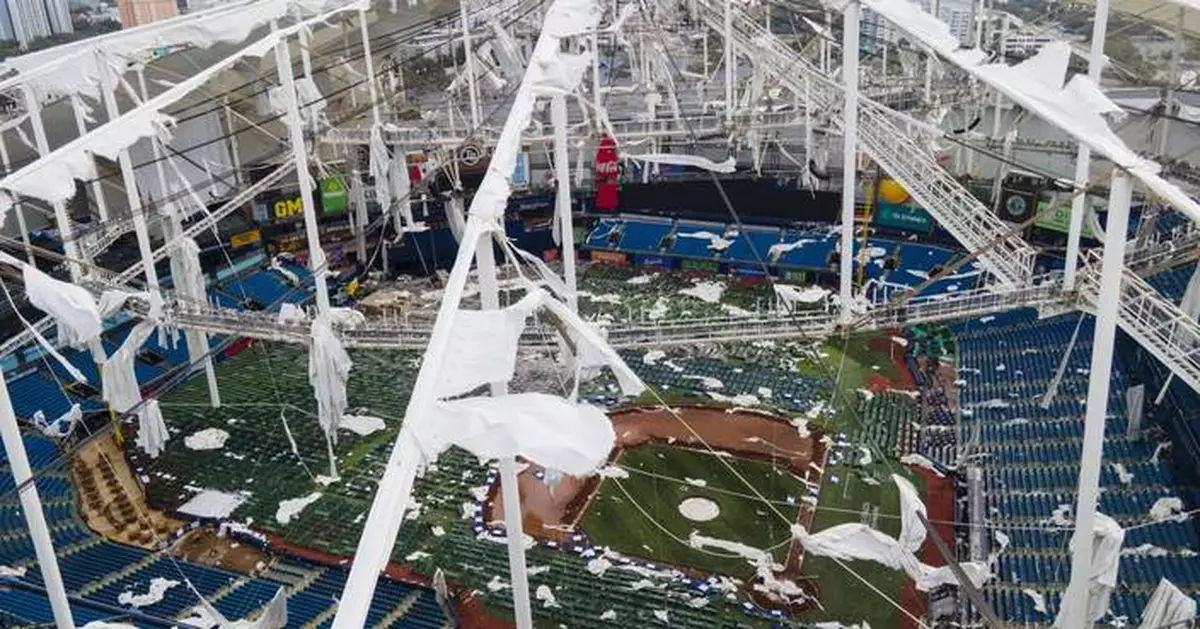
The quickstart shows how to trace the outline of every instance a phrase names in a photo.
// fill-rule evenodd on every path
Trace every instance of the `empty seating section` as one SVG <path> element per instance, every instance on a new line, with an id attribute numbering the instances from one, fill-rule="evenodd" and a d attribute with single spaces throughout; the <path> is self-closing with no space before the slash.
<path id="1" fill-rule="evenodd" d="M 986 597 L 1005 621 L 1020 624 L 1046 624 L 1053 619 L 1070 574 L 1069 528 L 1060 528 L 1074 518 L 1093 327 L 1091 316 L 1071 314 L 1038 321 L 1034 312 L 1025 309 L 954 325 L 960 355 L 958 368 L 960 417 L 957 444 L 982 465 L 986 522 L 1009 536 L 1010 544 L 998 558 L 996 578 L 985 588 Z M 1191 522 L 1152 522 L 1148 512 L 1157 499 L 1175 496 L 1170 470 L 1156 459 L 1154 442 L 1126 435 L 1125 407 L 1126 371 L 1118 354 L 1112 375 L 1101 472 L 1100 511 L 1117 519 L 1128 531 L 1110 612 L 1135 624 L 1158 580 L 1165 577 L 1192 594 L 1200 590 L 1200 563 L 1193 557 L 1198 538 Z M 1040 403 L 1078 326 L 1078 334 L 1056 392 L 1046 409 Z M 1025 588 L 1045 596 L 1046 612 L 1039 612 Z"/>
<path id="2" fill-rule="evenodd" d="M 52 421 L 68 411 L 76 400 L 64 393 L 57 383 L 42 373 L 35 371 L 8 382 L 8 396 L 12 401 L 12 408 L 17 417 L 27 419 L 32 418 L 37 411 L 41 411 L 47 419 Z"/>

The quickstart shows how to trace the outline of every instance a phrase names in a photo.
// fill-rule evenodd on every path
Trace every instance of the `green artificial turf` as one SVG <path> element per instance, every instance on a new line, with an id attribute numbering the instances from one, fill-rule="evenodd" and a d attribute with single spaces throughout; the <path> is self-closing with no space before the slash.
<path id="1" fill-rule="evenodd" d="M 803 494 L 803 485 L 782 464 L 773 466 L 770 462 L 718 456 L 696 450 L 653 445 L 631 448 L 623 453 L 619 464 L 630 472 L 629 479 L 604 479 L 599 495 L 583 521 L 582 528 L 594 543 L 629 555 L 678 566 L 691 567 L 704 572 L 745 578 L 753 573 L 753 567 L 743 558 L 714 556 L 730 553 L 715 549 L 704 552 L 684 544 L 693 530 L 710 537 L 738 542 L 761 549 L 776 545 L 775 556 L 781 560 L 786 556 L 790 528 L 798 508 L 787 503 L 788 496 L 797 502 Z M 710 499 L 720 507 L 720 516 L 708 522 L 694 522 L 681 515 L 677 506 L 689 496 Z M 783 520 L 763 503 L 722 461 L 729 464 L 774 506 L 787 521 Z M 702 480 L 707 484 L 703 487 L 687 483 L 685 479 Z"/>

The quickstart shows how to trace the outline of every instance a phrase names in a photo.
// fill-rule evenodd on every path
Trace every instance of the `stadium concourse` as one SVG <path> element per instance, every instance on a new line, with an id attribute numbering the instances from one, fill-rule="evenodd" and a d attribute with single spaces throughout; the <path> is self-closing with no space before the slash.
<path id="1" fill-rule="evenodd" d="M 907 0 L 853 0 L 845 4 L 495 0 L 452 3 L 351 0 L 235 0 L 193 13 L 0 62 L 0 219 L 4 396 L 0 396 L 0 627 L 296 629 L 598 629 L 607 627 L 888 629 L 1193 627 L 1200 594 L 1200 441 L 1199 206 L 1179 174 L 1188 155 L 1165 138 L 1188 122 L 1169 72 L 1163 101 L 1110 128 L 1118 104 L 1100 89 L 1108 3 L 1096 15 L 1090 74 L 1066 78 L 1071 47 L 1052 41 L 1010 67 L 998 29 L 1025 23 L 980 2 L 975 41 Z"/>

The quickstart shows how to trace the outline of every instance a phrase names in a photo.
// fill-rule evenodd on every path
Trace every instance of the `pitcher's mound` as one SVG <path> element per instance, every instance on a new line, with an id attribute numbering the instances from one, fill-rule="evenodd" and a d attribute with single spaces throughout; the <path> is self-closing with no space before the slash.
<path id="1" fill-rule="evenodd" d="M 679 513 L 691 521 L 702 522 L 710 521 L 716 518 L 720 513 L 719 506 L 713 501 L 705 498 L 695 497 L 689 497 L 681 502 L 678 506 Z"/>

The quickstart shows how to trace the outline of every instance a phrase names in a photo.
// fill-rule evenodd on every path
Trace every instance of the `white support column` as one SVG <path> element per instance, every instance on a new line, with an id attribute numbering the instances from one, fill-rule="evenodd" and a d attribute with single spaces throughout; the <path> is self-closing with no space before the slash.
<path id="1" fill-rule="evenodd" d="M 16 215 L 23 245 L 25 252 L 27 261 L 31 264 L 35 264 L 35 257 L 33 251 L 22 203 L 17 199 L 13 208 Z M 4 139 L 2 134 L 0 134 L 0 163 L 2 163 L 5 177 L 11 172 L 11 162 Z"/>
<path id="2" fill-rule="evenodd" d="M 602 105 L 599 56 L 600 56 L 599 41 L 598 33 L 594 31 L 591 35 L 592 65 L 592 91 L 594 115 L 596 116 L 596 129 L 599 131 L 603 129 L 601 117 Z"/>
<path id="3" fill-rule="evenodd" d="M 226 133 L 228 134 L 232 164 L 234 171 L 233 181 L 239 185 L 243 180 L 242 175 L 242 166 L 240 152 L 240 146 L 238 140 L 238 133 L 235 132 L 234 119 L 234 111 L 229 107 L 227 95 L 222 100 L 225 115 L 226 127 Z"/>
<path id="4" fill-rule="evenodd" d="M 558 224 L 561 231 L 562 260 L 564 279 L 568 291 L 567 302 L 572 311 L 578 312 L 576 260 L 571 203 L 569 160 L 567 141 L 567 111 L 564 95 L 554 95 L 551 101 L 551 114 L 554 131 L 554 162 L 556 186 L 556 212 L 559 218 Z"/>
<path id="5" fill-rule="evenodd" d="M 353 205 L 356 228 L 356 248 L 360 264 L 365 266 L 368 262 L 366 244 L 366 230 L 369 223 L 369 216 L 365 196 L 365 192 L 360 173 L 356 168 L 351 170 L 350 197 Z"/>
<path id="6" fill-rule="evenodd" d="M 1082 629 L 1093 626 L 1091 620 L 1085 617 L 1089 592 L 1089 578 L 1092 572 L 1092 545 L 1094 524 L 1098 501 L 1102 453 L 1119 304 L 1120 285 L 1123 271 L 1127 224 L 1132 190 L 1130 177 L 1122 171 L 1114 171 L 1111 186 L 1092 349 L 1083 441 L 1079 475 L 1078 500 L 1075 512 L 1076 526 L 1071 542 L 1072 554 L 1070 581 L 1062 603 L 1062 609 L 1073 611 L 1073 616 L 1064 619 L 1063 629 Z"/>
<path id="7" fill-rule="evenodd" d="M 74 235 L 72 225 L 67 213 L 66 204 L 60 201 L 56 201 L 52 203 L 57 228 L 64 248 L 64 252 L 68 259 L 68 269 L 72 283 L 78 283 L 84 275 L 84 269 L 81 263 L 81 253 Z M 41 106 L 30 87 L 24 87 L 23 91 L 26 108 L 29 114 L 35 138 L 35 145 L 40 158 L 48 155 L 50 151 L 41 112 Z"/>
<path id="8" fill-rule="evenodd" d="M 1087 201 L 1086 195 L 1077 191 L 1088 188 L 1091 153 L 1089 147 L 1081 143 L 1078 148 L 1074 181 L 1077 192 L 1072 199 L 1063 282 L 1064 290 L 1072 290 L 1076 279 L 1082 229 L 1085 209 Z M 1097 0 L 1096 4 L 1089 58 L 1088 75 L 1098 86 L 1101 77 L 1105 60 L 1104 51 L 1109 10 L 1109 0 Z"/>
<path id="9" fill-rule="evenodd" d="M 118 158 L 130 213 L 136 236 L 142 261 L 142 265 L 147 284 L 147 288 L 156 299 L 161 300 L 160 286 L 154 261 L 151 244 L 140 196 L 138 192 L 134 170 L 128 149 L 122 149 L 119 153 Z M 120 116 L 113 90 L 102 87 L 103 97 L 109 119 L 114 120 Z"/>
<path id="10" fill-rule="evenodd" d="M 1175 115 L 1176 111 L 1175 105 L 1176 91 L 1180 83 L 1180 62 L 1184 45 L 1182 32 L 1186 11 L 1181 5 L 1178 9 L 1178 20 L 1173 35 L 1173 44 L 1169 62 L 1167 85 L 1164 96 L 1164 112 L 1168 115 L 1161 117 L 1159 135 L 1157 146 L 1157 155 L 1159 159 L 1167 158 L 1168 140 L 1171 120 L 1169 116 Z"/>
<path id="11" fill-rule="evenodd" d="M 843 136 L 843 173 L 841 225 L 840 284 L 841 323 L 845 324 L 851 321 L 853 258 L 854 218 L 856 188 L 857 144 L 859 38 L 859 23 L 861 8 L 859 0 L 851 0 L 844 8 L 842 77 L 845 89 Z"/>
<path id="12" fill-rule="evenodd" d="M 37 488 L 31 480 L 33 476 L 6 384 L 0 377 L 0 433 L 16 487 L 28 483 L 19 492 L 19 497 L 49 600 L 57 629 L 74 629 L 75 625 L 70 610 L 57 559 Z"/>
<path id="13" fill-rule="evenodd" d="M 725 0 L 723 33 L 724 49 L 724 60 L 725 70 L 724 74 L 725 88 L 725 119 L 727 123 L 732 121 L 734 102 L 734 82 L 736 78 L 735 74 L 732 32 L 732 0 Z"/>
<path id="14" fill-rule="evenodd" d="M 84 104 L 81 99 L 77 94 L 72 94 L 70 98 L 76 123 L 77 130 L 80 137 L 85 136 L 88 132 L 84 115 Z M 90 184 L 91 190 L 97 206 L 97 209 L 101 222 L 108 221 L 108 211 L 100 181 L 97 177 Z"/>
<path id="15" fill-rule="evenodd" d="M 469 18 L 468 0 L 460 1 L 462 31 L 465 53 L 465 70 L 467 74 L 469 103 L 471 112 L 472 128 L 468 136 L 478 132 L 481 121 L 481 113 L 479 109 L 475 70 L 475 66 L 471 44 Z"/>
<path id="16" fill-rule="evenodd" d="M 832 63 L 832 43 L 829 38 L 832 33 L 832 16 L 831 11 L 827 10 L 824 13 L 824 21 L 826 37 L 822 37 L 821 58 L 822 68 L 822 73 L 826 75 L 830 74 Z"/>
<path id="17" fill-rule="evenodd" d="M 517 629 L 533 629 L 527 566 L 524 547 L 523 520 L 519 494 L 518 475 L 515 457 L 501 457 L 499 461 L 500 479 L 515 620 Z M 482 310 L 497 310 L 499 305 L 495 260 L 491 234 L 486 234 L 480 239 L 476 253 L 476 262 L 480 286 L 480 300 Z M 491 396 L 507 395 L 507 382 L 489 384 Z"/>
<path id="18" fill-rule="evenodd" d="M 378 93 L 372 55 L 370 45 L 370 40 L 366 16 L 367 12 L 364 10 L 359 12 L 359 18 L 362 42 L 364 51 L 364 58 L 365 72 L 369 89 L 369 95 L 371 99 L 371 107 L 373 123 L 377 126 L 381 124 Z"/>

